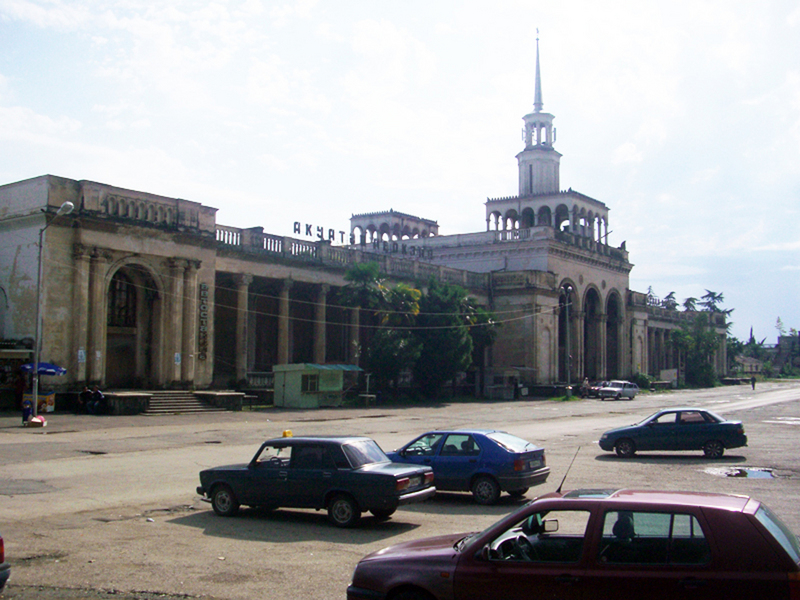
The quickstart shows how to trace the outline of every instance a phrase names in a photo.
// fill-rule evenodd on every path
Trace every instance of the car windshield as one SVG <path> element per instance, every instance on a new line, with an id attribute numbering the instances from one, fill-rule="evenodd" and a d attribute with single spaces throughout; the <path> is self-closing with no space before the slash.
<path id="1" fill-rule="evenodd" d="M 761 506 L 754 515 L 768 530 L 790 556 L 795 563 L 800 562 L 800 544 L 796 535 L 775 515 L 765 506 Z"/>
<path id="2" fill-rule="evenodd" d="M 613 388 L 623 388 L 624 386 L 625 385 L 621 382 L 617 381 L 612 381 L 608 383 L 606 387 Z"/>
<path id="3" fill-rule="evenodd" d="M 486 435 L 491 439 L 510 452 L 524 452 L 528 450 L 537 448 L 534 444 L 511 434 L 503 432 L 493 432 Z"/>
<path id="4" fill-rule="evenodd" d="M 375 441 L 371 440 L 360 440 L 343 445 L 343 449 L 349 461 L 353 468 L 357 468 L 376 463 L 390 462 L 389 459 Z"/>

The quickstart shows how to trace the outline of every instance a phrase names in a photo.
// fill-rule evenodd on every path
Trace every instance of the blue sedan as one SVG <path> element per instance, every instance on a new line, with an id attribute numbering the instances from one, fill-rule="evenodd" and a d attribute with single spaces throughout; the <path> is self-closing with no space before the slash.
<path id="1" fill-rule="evenodd" d="M 495 430 L 466 429 L 464 430 L 433 431 L 424 434 L 397 450 L 386 454 L 392 461 L 432 466 L 437 489 L 443 491 L 471 491 L 477 503 L 487 505 L 496 503 L 502 491 L 508 492 L 511 496 L 522 497 L 530 487 L 545 482 L 550 472 L 546 465 L 545 450 L 525 440 L 506 432 Z"/>
<path id="2" fill-rule="evenodd" d="M 726 449 L 742 447 L 748 445 L 743 424 L 739 421 L 728 421 L 712 412 L 695 408 L 673 408 L 659 411 L 637 424 L 608 431 L 603 434 L 599 441 L 600 448 L 607 451 L 615 451 L 618 456 L 625 458 L 633 456 L 637 451 L 658 450 L 665 451 L 702 450 L 707 458 L 720 458 Z"/>

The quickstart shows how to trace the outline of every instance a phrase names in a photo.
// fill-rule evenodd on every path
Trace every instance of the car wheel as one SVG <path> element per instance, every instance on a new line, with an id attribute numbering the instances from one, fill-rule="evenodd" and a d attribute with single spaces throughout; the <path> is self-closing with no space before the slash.
<path id="1" fill-rule="evenodd" d="M 712 440 L 705 443 L 703 447 L 703 451 L 706 457 L 711 458 L 722 458 L 724 451 L 724 444 L 718 440 Z"/>
<path id="2" fill-rule="evenodd" d="M 215 513 L 220 516 L 234 516 L 238 511 L 240 505 L 235 495 L 230 487 L 226 485 L 220 485 L 215 487 L 212 496 L 212 506 Z"/>
<path id="3" fill-rule="evenodd" d="M 522 497 L 525 495 L 529 488 L 524 488 L 512 490 L 508 492 L 511 497 L 518 498 Z"/>
<path id="4" fill-rule="evenodd" d="M 370 512 L 375 518 L 381 520 L 385 520 L 391 517 L 391 516 L 396 511 L 393 509 L 371 509 Z"/>
<path id="5" fill-rule="evenodd" d="M 617 441 L 615 445 L 615 450 L 617 455 L 622 458 L 630 458 L 635 454 L 636 450 L 634 442 L 631 439 L 624 438 Z"/>
<path id="6" fill-rule="evenodd" d="M 481 476 L 476 479 L 473 484 L 471 490 L 476 502 L 483 505 L 491 505 L 497 502 L 501 491 L 499 486 L 493 478 L 486 476 Z"/>
<path id="7" fill-rule="evenodd" d="M 335 526 L 345 528 L 352 527 L 359 521 L 361 514 L 359 509 L 354 500 L 349 496 L 343 494 L 339 494 L 332 499 L 328 506 L 328 518 Z"/>

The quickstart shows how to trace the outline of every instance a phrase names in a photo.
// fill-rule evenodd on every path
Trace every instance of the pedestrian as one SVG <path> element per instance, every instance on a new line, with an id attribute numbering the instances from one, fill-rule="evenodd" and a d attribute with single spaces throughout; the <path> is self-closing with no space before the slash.
<path id="1" fill-rule="evenodd" d="M 88 405 L 90 414 L 98 415 L 106 413 L 106 401 L 104 396 L 97 385 L 94 385 L 91 394 L 91 398 Z"/>
<path id="2" fill-rule="evenodd" d="M 88 413 L 89 411 L 89 407 L 92 400 L 92 393 L 88 386 L 84 386 L 78 397 L 75 409 L 75 414 Z"/>
<path id="3" fill-rule="evenodd" d="M 21 369 L 16 373 L 15 384 L 15 398 L 18 410 L 22 408 L 24 398 L 24 394 L 27 386 L 26 378 Z"/>
<path id="4" fill-rule="evenodd" d="M 752 387 L 752 390 L 755 390 L 756 380 L 755 375 L 751 376 L 750 382 Z"/>
<path id="5" fill-rule="evenodd" d="M 590 384 L 588 378 L 589 377 L 585 377 L 581 386 L 580 391 L 581 398 L 585 398 L 589 396 Z"/>

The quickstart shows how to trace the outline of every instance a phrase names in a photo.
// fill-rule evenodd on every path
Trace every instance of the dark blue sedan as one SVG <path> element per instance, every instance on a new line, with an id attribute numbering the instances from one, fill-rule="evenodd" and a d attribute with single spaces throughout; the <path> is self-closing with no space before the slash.
<path id="1" fill-rule="evenodd" d="M 506 432 L 494 430 L 466 429 L 451 431 L 433 431 L 424 434 L 397 450 L 386 454 L 394 462 L 402 462 L 430 466 L 433 470 L 437 489 L 443 491 L 471 491 L 477 503 L 488 505 L 497 502 L 502 491 L 508 492 L 511 496 L 522 497 L 530 487 L 545 482 L 550 472 L 546 465 L 545 450 L 525 440 Z"/>
<path id="2" fill-rule="evenodd" d="M 720 458 L 726 449 L 742 447 L 748 445 L 742 421 L 729 421 L 710 411 L 694 408 L 675 408 L 660 411 L 633 425 L 606 431 L 599 440 L 600 447 L 607 451 L 615 451 L 618 456 L 625 458 L 631 457 L 638 451 L 656 450 L 667 451 L 702 450 L 707 458 Z"/>

